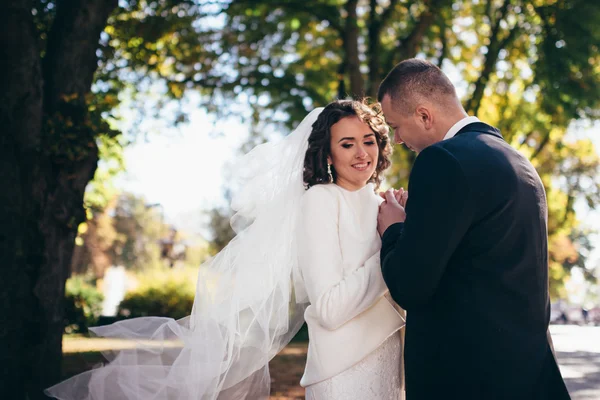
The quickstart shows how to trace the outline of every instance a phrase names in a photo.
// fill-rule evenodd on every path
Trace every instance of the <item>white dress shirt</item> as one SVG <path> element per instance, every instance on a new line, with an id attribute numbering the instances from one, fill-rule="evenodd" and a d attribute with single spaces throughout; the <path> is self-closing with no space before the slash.
<path id="1" fill-rule="evenodd" d="M 477 117 L 473 116 L 467 116 L 469 117 L 465 117 L 454 124 L 447 133 L 443 139 L 444 141 L 453 137 L 463 128 L 471 123 L 480 122 L 480 121 Z"/>
<path id="2" fill-rule="evenodd" d="M 300 269 L 310 303 L 305 312 L 305 318 L 309 333 L 309 347 L 304 375 L 300 384 L 305 387 L 332 377 L 356 364 L 376 349 L 392 334 L 404 325 L 404 321 L 386 295 L 388 291 L 382 276 L 379 253 L 382 244 L 377 231 L 378 207 L 381 201 L 370 184 L 356 191 L 349 191 L 334 184 L 319 184 L 312 187 L 304 194 L 297 241 Z"/>

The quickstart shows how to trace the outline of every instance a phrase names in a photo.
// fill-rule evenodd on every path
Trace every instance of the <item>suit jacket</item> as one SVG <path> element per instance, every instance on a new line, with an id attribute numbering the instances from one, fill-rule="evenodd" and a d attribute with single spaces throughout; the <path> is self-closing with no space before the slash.
<path id="1" fill-rule="evenodd" d="M 460 130 L 454 138 L 429 146 L 419 154 L 411 171 L 406 222 L 392 225 L 383 235 L 381 255 L 383 276 L 394 300 L 407 311 L 405 353 L 407 400 L 436 399 L 565 399 L 569 397 L 547 339 L 549 319 L 547 223 L 547 207 L 544 187 L 535 169 L 527 159 L 505 142 L 498 130 L 484 123 L 473 123 Z"/>

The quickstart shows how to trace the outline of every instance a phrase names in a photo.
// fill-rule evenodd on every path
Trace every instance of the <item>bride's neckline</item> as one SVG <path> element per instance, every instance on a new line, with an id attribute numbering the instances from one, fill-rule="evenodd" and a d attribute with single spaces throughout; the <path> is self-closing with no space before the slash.
<path id="1" fill-rule="evenodd" d="M 371 188 L 373 187 L 373 183 L 369 182 L 364 186 L 358 189 L 354 190 L 350 190 L 338 185 L 334 183 L 332 183 L 330 184 L 338 188 L 344 192 L 349 193 L 358 193 L 364 190 L 369 187 Z"/>

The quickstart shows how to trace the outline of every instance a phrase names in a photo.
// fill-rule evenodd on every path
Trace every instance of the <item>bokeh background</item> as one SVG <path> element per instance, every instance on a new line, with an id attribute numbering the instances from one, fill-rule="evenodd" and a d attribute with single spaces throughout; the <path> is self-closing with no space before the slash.
<path id="1" fill-rule="evenodd" d="M 44 398 L 41 389 L 58 380 L 91 367 L 101 359 L 99 351 L 127 347 L 130 343 L 88 338 L 86 327 L 147 314 L 181 318 L 191 311 L 197 271 L 232 239 L 228 202 L 235 187 L 236 159 L 256 144 L 288 134 L 310 110 L 338 98 L 375 96 L 379 83 L 396 63 L 408 57 L 426 58 L 441 67 L 454 82 L 467 112 L 500 129 L 507 141 L 530 159 L 544 182 L 548 199 L 552 320 L 558 358 L 574 399 L 600 398 L 600 259 L 599 168 L 600 122 L 600 3 L 580 0 L 273 0 L 189 1 L 177 0 L 11 0 L 0 6 L 8 17 L 0 39 L 6 61 L 0 68 L 6 101 L 1 110 L 3 175 L 7 178 L 2 230 L 7 257 L 1 273 L 4 319 L 0 320 L 0 334 L 5 350 L 2 361 L 18 367 L 3 372 L 0 387 L 20 398 Z M 305 331 L 272 362 L 273 398 L 304 398 L 299 384 L 306 351 Z M 383 188 L 406 186 L 415 154 L 397 145 Z"/>

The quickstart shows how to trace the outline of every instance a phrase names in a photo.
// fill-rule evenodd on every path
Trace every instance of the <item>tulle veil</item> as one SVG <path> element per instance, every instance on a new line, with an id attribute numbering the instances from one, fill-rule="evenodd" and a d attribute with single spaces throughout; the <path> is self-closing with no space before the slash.
<path id="1" fill-rule="evenodd" d="M 296 334 L 304 321 L 303 316 L 308 300 L 299 272 L 294 239 L 301 198 L 305 190 L 303 182 L 303 162 L 313 124 L 323 109 L 319 108 L 312 111 L 291 134 L 280 140 L 259 145 L 242 158 L 234 171 L 241 188 L 234 195 L 231 206 L 235 213 L 230 222 L 237 235 L 217 256 L 199 268 L 196 295 L 191 315 L 179 320 L 161 317 L 136 318 L 90 329 L 97 336 L 134 340 L 136 348 L 104 353 L 109 363 L 62 382 L 46 390 L 46 394 L 62 400 L 202 400 L 257 399 L 268 398 L 270 387 L 268 363 Z"/>

